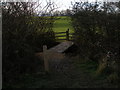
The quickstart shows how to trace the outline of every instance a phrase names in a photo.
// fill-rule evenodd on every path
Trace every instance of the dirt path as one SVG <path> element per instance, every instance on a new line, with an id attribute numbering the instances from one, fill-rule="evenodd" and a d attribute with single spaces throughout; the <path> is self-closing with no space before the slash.
<path id="1" fill-rule="evenodd" d="M 48 85 L 48 87 L 57 87 L 60 88 L 58 87 L 73 88 L 91 88 L 102 87 L 100 88 L 105 87 L 103 88 L 108 87 L 106 88 L 110 87 L 108 88 L 113 87 L 105 80 L 97 79 L 93 77 L 90 73 L 87 72 L 82 70 L 81 68 L 77 68 L 75 65 L 74 57 L 72 60 L 70 57 L 65 57 L 65 58 L 61 60 L 62 61 L 58 63 L 60 64 L 57 63 L 56 65 L 58 65 L 58 66 L 54 68 L 52 72 L 50 81 L 47 81 L 51 84 L 45 84 L 45 88 L 46 87 L 47 87 L 46 85 Z M 53 86 L 51 83 L 49 82 L 53 82 Z M 52 75 L 53 73 L 53 77 Z"/>
<path id="2" fill-rule="evenodd" d="M 75 59 L 77 58 L 63 57 L 65 58 L 58 62 L 56 62 L 52 61 L 52 65 L 50 74 L 46 75 L 43 73 L 38 73 L 31 76 L 25 76 L 28 77 L 24 79 L 26 79 L 26 82 L 21 84 L 20 88 L 21 87 L 38 88 L 109 88 L 113 87 L 112 85 L 108 84 L 109 83 L 105 80 L 97 78 L 97 79 L 92 76 L 91 75 L 91 74 L 80 68 L 76 67 L 75 63 Z"/>
<path id="3" fill-rule="evenodd" d="M 68 48 L 68 47 L 73 44 L 71 43 L 66 42 L 59 45 L 58 45 L 54 48 L 52 48 L 48 54 L 49 59 L 49 63 L 50 73 L 46 75 L 44 72 L 40 72 L 30 75 L 23 76 L 25 77 L 20 79 L 22 79 L 22 82 L 15 85 L 13 86 L 20 88 L 18 87 L 33 88 L 107 88 L 116 87 L 118 86 L 114 86 L 107 82 L 107 80 L 103 78 L 95 78 L 94 76 L 94 72 L 92 75 L 89 71 L 95 67 L 91 66 L 93 67 L 89 67 L 89 70 L 78 66 L 80 66 L 80 64 L 75 61 L 80 59 L 76 57 L 74 57 L 66 56 L 65 54 L 61 53 L 63 49 Z M 39 53 L 36 55 L 38 56 L 41 54 Z M 66 48 L 63 48 L 64 47 Z"/>

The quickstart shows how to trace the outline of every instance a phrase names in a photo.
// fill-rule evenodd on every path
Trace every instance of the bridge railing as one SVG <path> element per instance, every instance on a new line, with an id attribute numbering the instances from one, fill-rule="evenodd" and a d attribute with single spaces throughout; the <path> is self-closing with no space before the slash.
<path id="1" fill-rule="evenodd" d="M 63 40 L 72 41 L 74 38 L 74 33 L 70 33 L 69 30 L 69 28 L 67 31 L 63 32 L 55 32 L 55 36 L 56 40 Z M 61 37 L 62 37 L 62 38 L 61 39 Z"/>

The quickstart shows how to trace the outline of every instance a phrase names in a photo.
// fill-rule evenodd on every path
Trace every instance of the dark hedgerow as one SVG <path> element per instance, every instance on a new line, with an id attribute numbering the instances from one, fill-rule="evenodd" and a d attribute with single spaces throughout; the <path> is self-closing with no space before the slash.
<path id="1" fill-rule="evenodd" d="M 114 61 L 119 67 L 120 61 L 120 56 L 119 58 L 120 50 L 120 13 L 120 6 L 119 8 L 120 2 L 114 3 L 103 3 L 103 5 L 102 5 L 98 3 L 97 2 L 93 4 L 86 2 L 82 3 L 84 2 L 78 3 L 76 2 L 73 7 L 73 15 L 71 16 L 72 20 L 72 24 L 75 32 L 75 41 L 74 41 L 79 48 L 79 53 L 81 58 L 82 57 L 89 60 L 92 60 L 99 63 L 99 62 L 103 62 L 105 59 L 106 58 L 107 65 L 111 68 Z M 116 70 L 113 71 L 115 72 L 119 72 L 117 66 Z M 116 6 L 116 8 L 114 7 L 111 6 Z M 114 64 L 113 66 L 115 66 Z"/>
<path id="2" fill-rule="evenodd" d="M 54 20 L 53 17 L 48 17 L 50 18 L 36 16 L 36 13 L 33 12 L 33 3 L 27 2 L 29 3 L 23 2 L 9 2 L 5 3 L 2 3 L 2 42 L 2 46 L 3 70 L 3 89 L 7 85 L 11 86 L 10 85 L 18 81 L 19 79 L 18 77 L 23 74 L 28 73 L 32 73 L 37 71 L 37 70 L 41 71 L 43 62 L 42 62 L 36 58 L 34 56 L 37 51 L 42 51 L 42 46 L 45 44 L 49 46 L 47 47 L 51 47 L 49 45 L 53 46 L 55 42 L 54 34 L 53 33 L 52 28 Z"/>

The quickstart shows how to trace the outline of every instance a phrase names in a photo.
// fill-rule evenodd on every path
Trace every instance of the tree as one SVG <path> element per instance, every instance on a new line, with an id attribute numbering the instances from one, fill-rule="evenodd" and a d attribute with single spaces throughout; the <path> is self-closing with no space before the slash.
<path id="1" fill-rule="evenodd" d="M 66 15 L 69 16 L 71 15 L 71 10 L 69 9 L 66 10 Z"/>
<path id="2" fill-rule="evenodd" d="M 120 3 L 118 2 L 117 4 L 111 3 L 113 4 L 106 3 L 102 6 L 98 3 L 97 2 L 93 4 L 86 2 L 81 2 L 79 3 L 75 3 L 74 7 L 73 5 L 73 10 L 74 14 L 70 17 L 72 17 L 72 23 L 75 33 L 75 40 L 74 42 L 78 45 L 79 49 L 79 52 L 80 56 L 86 59 L 91 60 L 98 62 L 103 55 L 109 56 L 108 53 L 111 52 L 112 54 L 112 56 L 110 56 L 110 58 L 115 58 L 110 60 L 110 61 L 112 60 L 116 62 L 118 64 L 120 63 L 119 60 L 119 54 L 120 42 L 119 44 L 120 38 L 120 12 L 116 11 L 116 6 L 118 9 L 119 7 L 117 6 Z M 114 8 L 112 7 L 113 5 L 115 8 Z"/>
<path id="3" fill-rule="evenodd" d="M 42 64 L 43 63 L 39 60 L 34 60 L 36 59 L 34 56 L 35 52 L 38 51 L 42 51 L 42 48 L 44 44 L 49 45 L 48 47 L 54 43 L 55 42 L 54 33 L 52 30 L 53 23 L 54 21 L 53 17 L 45 18 L 47 17 L 41 17 L 34 12 L 35 11 L 33 7 L 35 4 L 31 2 L 7 2 L 2 4 L 2 20 L 3 18 L 2 25 L 3 25 L 2 30 L 2 37 L 3 43 L 2 41 L 3 59 L 3 76 L 4 74 L 3 81 L 3 86 L 4 88 L 7 83 L 7 85 L 11 85 L 14 81 L 18 80 L 19 82 L 19 78 L 21 74 L 30 73 L 36 72 L 37 68 L 41 68 Z"/>

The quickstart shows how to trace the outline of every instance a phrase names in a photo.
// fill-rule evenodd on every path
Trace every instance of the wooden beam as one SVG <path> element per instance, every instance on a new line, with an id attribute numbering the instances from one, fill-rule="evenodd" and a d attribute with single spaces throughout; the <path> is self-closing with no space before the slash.
<path id="1" fill-rule="evenodd" d="M 48 53 L 49 55 L 47 48 L 47 46 L 45 44 L 43 47 L 43 52 L 44 64 L 45 70 L 48 74 L 49 70 L 49 60 L 48 62 L 49 57 L 47 56 L 49 56 Z"/>

